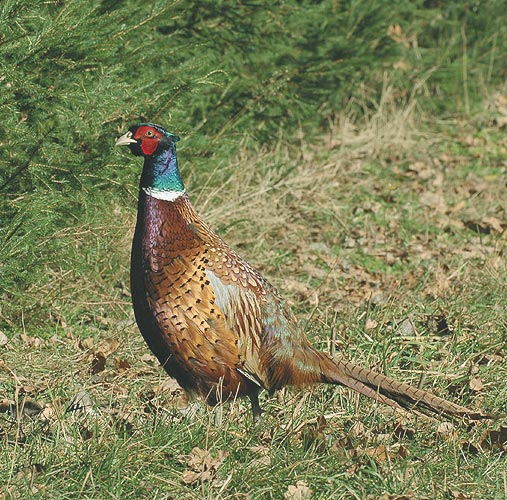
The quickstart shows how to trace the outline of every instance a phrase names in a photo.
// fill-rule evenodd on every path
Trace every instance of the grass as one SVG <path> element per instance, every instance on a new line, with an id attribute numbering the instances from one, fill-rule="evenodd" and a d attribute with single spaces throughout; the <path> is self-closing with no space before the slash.
<path id="1" fill-rule="evenodd" d="M 505 435 L 492 433 L 506 420 L 470 426 L 395 414 L 342 388 L 318 387 L 261 397 L 266 412 L 262 426 L 253 429 L 247 402 L 239 401 L 225 406 L 222 426 L 215 426 L 213 409 L 191 405 L 150 356 L 133 321 L 128 290 L 128 255 L 135 215 L 136 174 L 132 174 L 131 185 L 122 187 L 131 201 L 129 208 L 106 200 L 101 214 L 55 233 L 73 242 L 68 252 L 54 257 L 60 266 L 48 265 L 49 279 L 32 289 L 35 307 L 48 311 L 47 320 L 35 331 L 23 328 L 0 349 L 0 388 L 5 397 L 0 406 L 0 498 L 231 499 L 310 498 L 335 499 L 499 499 L 507 497 Z M 183 162 L 183 175 L 195 205 L 221 234 L 276 285 L 295 310 L 316 346 L 329 350 L 334 331 L 334 347 L 356 361 L 417 385 L 424 373 L 424 385 L 439 394 L 466 405 L 499 414 L 506 414 L 507 280 L 506 273 L 505 135 L 485 113 L 467 121 L 433 122 L 416 117 L 412 109 L 384 110 L 358 124 L 343 116 L 320 141 L 291 146 L 280 140 L 270 148 L 239 149 L 235 158 L 223 160 L 214 171 L 197 172 Z M 66 411 L 77 392 L 84 390 L 91 398 L 90 406 L 76 411 Z M 115 160 L 121 169 L 135 161 L 123 152 Z"/>

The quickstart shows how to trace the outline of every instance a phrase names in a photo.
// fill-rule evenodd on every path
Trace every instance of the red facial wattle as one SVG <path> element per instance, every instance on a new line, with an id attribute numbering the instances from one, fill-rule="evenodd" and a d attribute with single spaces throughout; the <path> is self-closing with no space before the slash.
<path id="1" fill-rule="evenodd" d="M 158 146 L 160 138 L 160 134 L 157 130 L 152 127 L 148 126 L 140 126 L 134 135 L 134 139 L 141 140 L 140 146 L 142 151 L 144 155 L 148 156 L 154 153 Z"/>

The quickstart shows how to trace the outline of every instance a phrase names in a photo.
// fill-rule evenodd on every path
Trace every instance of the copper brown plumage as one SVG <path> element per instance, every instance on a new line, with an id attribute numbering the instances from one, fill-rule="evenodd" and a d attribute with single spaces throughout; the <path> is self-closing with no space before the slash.
<path id="1" fill-rule="evenodd" d="M 454 417 L 483 418 L 484 415 L 340 358 L 336 359 L 314 349 L 306 338 L 290 310 L 270 284 L 208 227 L 191 205 L 179 175 L 175 144 L 178 138 L 157 125 L 147 123 L 134 126 L 116 141 L 116 145 L 128 145 L 135 155 L 144 157 L 144 165 L 140 183 L 138 214 L 132 249 L 131 274 L 131 288 L 136 321 L 148 345 L 169 375 L 174 376 L 185 390 L 199 394 L 211 405 L 236 397 L 250 397 L 255 421 L 261 414 L 257 395 L 262 388 L 272 392 L 287 385 L 300 386 L 317 383 L 343 384 L 379 402 L 398 408 L 414 407 L 425 413 L 441 413 Z"/>

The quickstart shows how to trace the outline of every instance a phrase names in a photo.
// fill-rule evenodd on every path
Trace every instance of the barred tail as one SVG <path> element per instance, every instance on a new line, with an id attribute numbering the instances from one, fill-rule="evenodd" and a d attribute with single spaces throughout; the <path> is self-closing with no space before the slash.
<path id="1" fill-rule="evenodd" d="M 489 419 L 493 417 L 456 404 L 437 396 L 426 390 L 420 389 L 355 364 L 341 358 L 331 358 L 322 353 L 319 363 L 322 377 L 322 382 L 343 385 L 352 389 L 378 402 L 397 408 L 413 409 L 427 415 L 435 414 L 458 418 L 467 418 L 472 420 Z"/>

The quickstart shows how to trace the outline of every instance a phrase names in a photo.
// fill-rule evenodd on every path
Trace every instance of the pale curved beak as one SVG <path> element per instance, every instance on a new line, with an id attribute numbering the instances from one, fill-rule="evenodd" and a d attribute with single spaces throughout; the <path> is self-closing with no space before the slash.
<path id="1" fill-rule="evenodd" d="M 118 138 L 115 142 L 114 146 L 128 145 L 133 143 L 137 143 L 137 140 L 133 139 L 132 137 L 132 133 L 133 132 L 129 131 L 123 135 L 119 137 Z"/>

